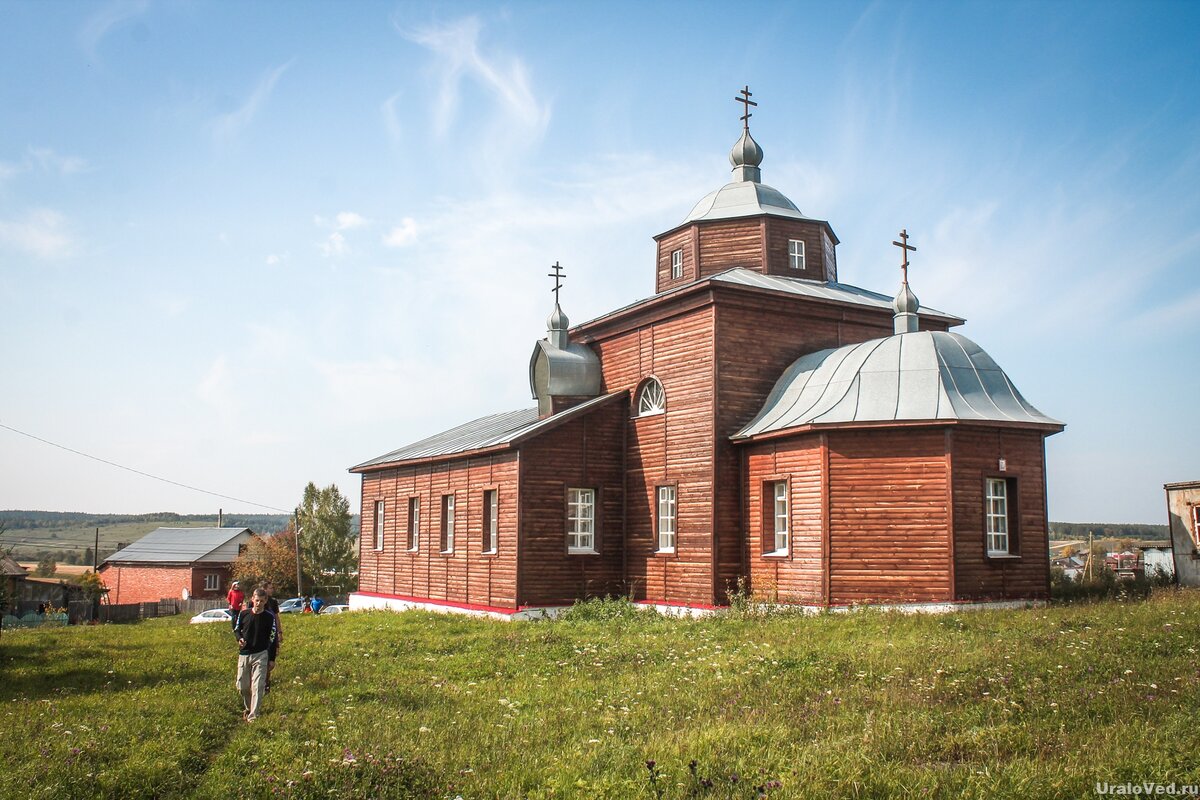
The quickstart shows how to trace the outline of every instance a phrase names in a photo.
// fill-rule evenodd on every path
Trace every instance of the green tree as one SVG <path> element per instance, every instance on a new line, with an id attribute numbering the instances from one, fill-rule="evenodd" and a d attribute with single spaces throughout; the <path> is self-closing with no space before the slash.
<path id="1" fill-rule="evenodd" d="M 351 529 L 351 517 L 348 500 L 341 495 L 337 485 L 318 489 L 311 481 L 305 488 L 301 504 L 297 510 L 300 527 L 301 562 L 306 593 L 327 593 L 342 594 L 352 588 L 352 577 L 356 564 L 356 555 Z"/>
<path id="2" fill-rule="evenodd" d="M 268 582 L 274 584 L 276 597 L 292 596 L 296 590 L 295 551 L 295 531 L 290 525 L 284 531 L 268 536 L 255 536 L 247 545 L 245 550 L 232 564 L 232 576 L 239 581 L 247 596 L 256 587 Z"/>
<path id="3" fill-rule="evenodd" d="M 94 601 L 103 595 L 108 590 L 101 577 L 95 572 L 88 570 L 77 578 L 74 583 L 79 586 L 82 591 L 84 598 L 90 601 Z"/>
<path id="4" fill-rule="evenodd" d="M 51 577 L 57 572 L 57 560 L 52 556 L 46 555 L 39 560 L 34 572 L 34 576 L 45 577 Z"/>

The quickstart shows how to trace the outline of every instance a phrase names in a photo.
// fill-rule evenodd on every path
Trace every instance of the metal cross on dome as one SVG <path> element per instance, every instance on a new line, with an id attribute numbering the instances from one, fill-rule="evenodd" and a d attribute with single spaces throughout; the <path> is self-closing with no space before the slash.
<path id="1" fill-rule="evenodd" d="M 748 121 L 752 114 L 748 109 L 752 106 L 757 107 L 757 103 L 749 99 L 752 95 L 747 85 L 740 91 L 741 97 L 735 97 L 735 101 L 744 104 L 744 113 L 741 119 L 744 124 L 744 130 L 748 131 Z"/>
<path id="2" fill-rule="evenodd" d="M 556 305 L 559 305 L 559 293 L 561 286 L 561 280 L 565 275 L 563 269 L 557 261 L 552 268 L 554 272 L 548 274 L 548 277 L 553 277 L 555 280 L 555 284 L 552 290 L 554 292 Z"/>
<path id="3" fill-rule="evenodd" d="M 916 252 L 917 248 L 908 244 L 908 235 L 905 228 L 901 230 L 900 235 L 901 241 L 893 241 L 892 244 L 902 249 L 903 259 L 902 268 L 903 282 L 907 284 L 907 272 L 909 264 L 908 257 L 908 251 Z"/>

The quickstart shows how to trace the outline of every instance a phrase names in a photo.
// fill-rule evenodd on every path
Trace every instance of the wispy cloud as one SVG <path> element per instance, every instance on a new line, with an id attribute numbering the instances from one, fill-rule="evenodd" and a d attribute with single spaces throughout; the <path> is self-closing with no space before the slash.
<path id="1" fill-rule="evenodd" d="M 382 237 L 382 241 L 385 246 L 394 248 L 403 247 L 413 244 L 416 240 L 418 235 L 418 227 L 414 219 L 406 217 L 397 225 L 393 227 Z"/>
<path id="2" fill-rule="evenodd" d="M 279 80 L 296 60 L 292 59 L 285 63 L 263 73 L 247 99 L 234 111 L 218 116 L 212 126 L 215 137 L 222 141 L 233 138 L 250 124 L 262 106 L 270 96 Z"/>
<path id="3" fill-rule="evenodd" d="M 381 105 L 380 109 L 388 135 L 395 144 L 403 140 L 404 130 L 397 108 L 397 104 L 404 92 L 397 92 L 385 100 Z"/>
<path id="4" fill-rule="evenodd" d="M 42 259 L 54 259 L 71 255 L 75 249 L 75 242 L 67 228 L 65 216 L 56 211 L 44 208 L 31 210 L 23 218 L 12 220 L 0 220 L 0 243 Z"/>
<path id="5" fill-rule="evenodd" d="M 130 20 L 146 12 L 149 6 L 148 0 L 121 0 L 104 6 L 89 18 L 79 32 L 79 41 L 86 55 L 93 61 L 97 60 L 99 46 L 108 35 Z"/>
<path id="6" fill-rule="evenodd" d="M 347 255 L 351 252 L 351 248 L 343 232 L 365 227 L 371 225 L 371 221 L 356 212 L 350 211 L 340 211 L 332 219 L 319 215 L 314 215 L 314 223 L 319 227 L 333 230 L 326 240 L 318 245 L 319 251 L 326 257 L 339 257 Z"/>
<path id="7" fill-rule="evenodd" d="M 494 170 L 511 161 L 513 154 L 540 142 L 551 117 L 550 104 L 535 96 L 528 68 L 520 57 L 481 45 L 483 24 L 478 17 L 469 16 L 446 24 L 411 27 L 393 19 L 394 26 L 404 38 L 427 49 L 435 57 L 429 71 L 441 77 L 433 102 L 433 134 L 440 139 L 446 139 L 452 130 L 474 138 L 469 148 L 482 168 Z M 385 125 L 394 140 L 399 136 L 401 125 L 397 104 L 398 95 L 394 94 L 383 103 Z M 458 126 L 460 116 L 471 115 L 470 125 Z M 464 95 L 473 91 L 482 95 L 472 95 L 464 102 Z"/>
<path id="8" fill-rule="evenodd" d="M 87 161 L 80 157 L 60 154 L 50 147 L 29 146 L 18 161 L 0 161 L 0 182 L 11 179 L 22 173 L 42 173 L 63 176 L 72 175 L 86 170 L 89 166 Z"/>

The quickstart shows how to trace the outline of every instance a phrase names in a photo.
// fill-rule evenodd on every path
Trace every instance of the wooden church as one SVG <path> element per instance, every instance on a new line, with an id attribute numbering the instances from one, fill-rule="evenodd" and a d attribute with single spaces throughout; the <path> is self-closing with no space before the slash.
<path id="1" fill-rule="evenodd" d="M 980 346 L 950 330 L 965 320 L 920 305 L 907 283 L 909 243 L 901 233 L 905 277 L 895 298 L 838 282 L 835 233 L 828 222 L 806 216 L 781 192 L 761 182 L 762 150 L 749 133 L 749 91 L 743 90 L 745 127 L 730 156 L 733 180 L 700 200 L 679 225 L 656 236 L 655 295 L 573 327 L 556 300 L 546 337 L 535 344 L 528 369 L 536 408 L 487 416 L 353 466 L 363 479 L 358 592 L 351 596 L 352 607 L 436 608 L 526 617 L 586 598 L 620 594 L 667 611 L 721 607 L 740 585 L 764 600 L 821 608 L 865 604 L 933 608 L 1047 599 L 1049 588 L 1044 439 L 1065 427 L 1032 407 Z"/>

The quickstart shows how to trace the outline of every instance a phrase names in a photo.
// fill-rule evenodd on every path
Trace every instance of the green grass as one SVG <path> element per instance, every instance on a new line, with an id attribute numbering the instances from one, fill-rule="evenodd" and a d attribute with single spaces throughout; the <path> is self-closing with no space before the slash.
<path id="1" fill-rule="evenodd" d="M 263 718 L 243 724 L 234 687 L 233 636 L 221 625 L 188 626 L 183 618 L 131 625 L 4 632 L 0 647 L 0 797 L 663 797 L 1087 797 L 1097 781 L 1200 784 L 1200 660 L 1200 592 L 1163 593 L 1146 602 L 1081 604 L 1023 611 L 914 616 L 869 611 L 840 615 L 671 620 L 628 610 L 621 603 L 595 604 L 563 622 L 503 623 L 419 613 L 286 617 L 286 640 Z"/>

